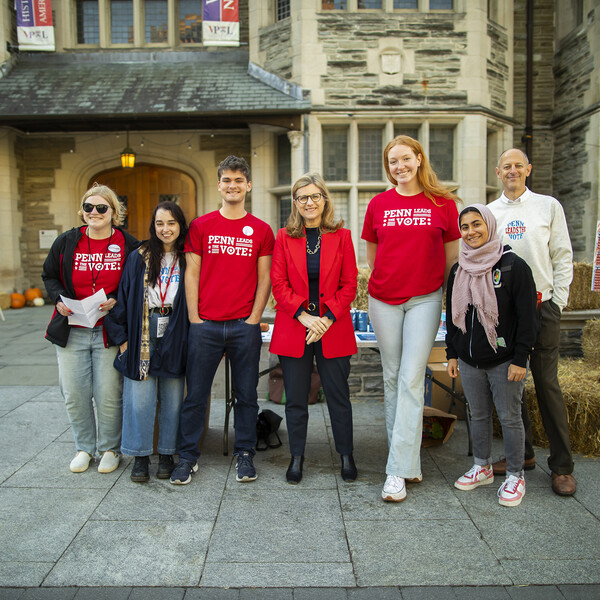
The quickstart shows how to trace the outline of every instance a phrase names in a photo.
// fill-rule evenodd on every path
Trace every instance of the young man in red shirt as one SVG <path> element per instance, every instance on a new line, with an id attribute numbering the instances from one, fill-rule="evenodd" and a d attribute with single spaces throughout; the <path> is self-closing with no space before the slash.
<path id="1" fill-rule="evenodd" d="M 270 293 L 270 269 L 275 237 L 268 224 L 246 212 L 245 199 L 252 186 L 249 165 L 243 158 L 230 156 L 220 163 L 218 170 L 218 189 L 222 198 L 222 208 L 191 221 L 186 247 L 185 285 L 190 327 L 188 336 L 187 391 L 180 418 L 180 436 L 179 461 L 170 478 L 171 483 L 182 485 L 190 482 L 192 473 L 197 472 L 198 445 L 204 430 L 206 408 L 216 370 L 225 351 L 230 359 L 234 389 L 236 393 L 234 454 L 237 458 L 237 481 L 245 482 L 255 480 L 257 476 L 253 463 L 256 443 L 256 425 L 258 412 L 257 389 L 261 345 L 260 319 Z"/>

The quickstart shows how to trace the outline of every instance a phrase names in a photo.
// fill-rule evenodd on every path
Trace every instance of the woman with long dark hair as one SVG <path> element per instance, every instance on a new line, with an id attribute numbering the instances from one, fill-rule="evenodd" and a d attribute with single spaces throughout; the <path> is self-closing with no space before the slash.
<path id="1" fill-rule="evenodd" d="M 399 135 L 387 144 L 383 156 L 387 177 L 394 187 L 374 197 L 367 208 L 362 235 L 366 241 L 367 261 L 372 271 L 369 282 L 369 313 L 380 351 L 383 370 L 385 411 L 389 450 L 382 496 L 383 501 L 400 502 L 406 498 L 405 481 L 418 482 L 422 480 L 420 456 L 424 400 L 424 383 L 426 366 L 440 322 L 443 285 L 450 269 L 457 259 L 459 242 L 457 198 L 451 190 L 440 184 L 420 143 L 407 136 Z"/>
<path id="2" fill-rule="evenodd" d="M 157 401 L 159 430 L 158 445 L 159 461 L 156 477 L 167 480 L 173 468 L 173 456 L 176 451 L 180 410 L 183 400 L 187 346 L 188 321 L 184 285 L 185 260 L 183 251 L 187 232 L 186 220 L 180 207 L 172 202 L 162 202 L 155 207 L 149 230 L 151 236 L 128 258 L 119 288 L 118 302 L 106 324 L 110 334 L 120 345 L 120 352 L 115 360 L 114 367 L 124 375 L 123 398 L 123 426 L 121 452 L 136 457 L 130 478 L 137 483 L 149 481 L 149 458 L 153 451 L 153 435 Z"/>

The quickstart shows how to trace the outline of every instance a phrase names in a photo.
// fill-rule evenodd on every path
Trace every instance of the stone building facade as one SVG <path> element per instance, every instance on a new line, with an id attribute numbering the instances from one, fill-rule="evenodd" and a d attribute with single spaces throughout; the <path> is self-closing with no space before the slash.
<path id="1" fill-rule="evenodd" d="M 590 260 L 595 224 L 599 216 L 599 1 L 535 0 L 533 35 L 528 27 L 528 0 L 436 0 L 363 2 L 359 0 L 240 0 L 240 48 L 212 48 L 182 29 L 190 27 L 188 11 L 194 0 L 164 0 L 164 26 L 159 36 L 148 28 L 148 9 L 144 0 L 131 0 L 132 19 L 121 39 L 109 0 L 97 0 L 99 15 L 96 29 L 82 29 L 87 17 L 72 0 L 53 0 L 56 53 L 12 53 L 16 38 L 13 0 L 0 1 L 0 215 L 10 230 L 1 238 L 0 292 L 40 284 L 41 265 L 48 248 L 41 247 L 39 230 L 60 232 L 77 224 L 77 202 L 92 180 L 124 182 L 118 158 L 128 135 L 140 168 L 163 178 L 164 186 L 157 190 L 129 176 L 126 191 L 132 223 L 141 219 L 141 205 L 175 193 L 168 188 L 177 180 L 189 181 L 193 197 L 185 212 L 189 218 L 217 207 L 216 164 L 230 152 L 248 157 L 253 171 L 252 211 L 276 229 L 284 224 L 290 209 L 290 184 L 307 170 L 322 172 L 327 179 L 337 211 L 351 229 L 359 263 L 365 264 L 365 248 L 359 237 L 364 213 L 371 197 L 389 187 L 380 157 L 384 146 L 397 133 L 419 137 L 440 177 L 455 188 L 465 204 L 494 200 L 500 192 L 494 169 L 499 152 L 512 145 L 524 147 L 528 109 L 532 116 L 531 130 L 532 188 L 557 196 L 565 208 L 577 258 Z M 527 37 L 533 38 L 533 96 L 527 97 Z M 85 87 L 72 80 L 83 72 Z"/>

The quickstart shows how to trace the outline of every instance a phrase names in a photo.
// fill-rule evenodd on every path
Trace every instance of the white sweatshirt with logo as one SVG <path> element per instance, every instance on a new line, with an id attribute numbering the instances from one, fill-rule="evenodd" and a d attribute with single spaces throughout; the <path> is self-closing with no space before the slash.
<path id="1" fill-rule="evenodd" d="M 563 310 L 568 301 L 569 287 L 573 277 L 573 254 L 565 216 L 561 204 L 553 197 L 535 193 L 526 188 L 525 192 L 514 201 L 510 201 L 503 193 L 501 197 L 488 205 L 497 220 L 498 234 L 504 244 L 509 244 L 517 255 L 523 258 L 532 270 L 537 291 L 542 292 L 542 301 L 552 300 Z"/>

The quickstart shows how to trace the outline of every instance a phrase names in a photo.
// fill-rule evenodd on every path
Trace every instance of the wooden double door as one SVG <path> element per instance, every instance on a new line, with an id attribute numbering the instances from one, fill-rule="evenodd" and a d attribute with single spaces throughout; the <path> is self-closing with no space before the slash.
<path id="1" fill-rule="evenodd" d="M 173 201 L 181 207 L 188 223 L 196 216 L 196 188 L 193 178 L 181 171 L 160 166 L 140 164 L 131 169 L 118 169 L 99 173 L 90 180 L 88 188 L 96 182 L 106 185 L 115 191 L 118 196 L 127 206 L 128 213 L 125 229 L 139 240 L 147 239 L 149 235 L 149 227 L 152 214 L 158 203 L 167 200 Z"/>

